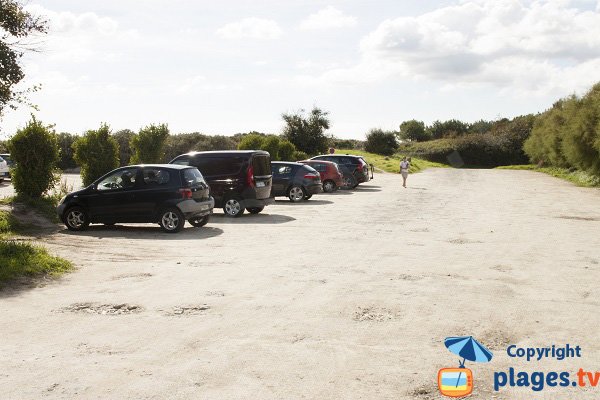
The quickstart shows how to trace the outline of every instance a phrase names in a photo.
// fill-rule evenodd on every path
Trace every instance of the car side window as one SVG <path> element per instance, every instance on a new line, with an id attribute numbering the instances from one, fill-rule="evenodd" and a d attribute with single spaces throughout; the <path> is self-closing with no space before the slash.
<path id="1" fill-rule="evenodd" d="M 284 166 L 275 166 L 274 169 L 274 174 L 277 175 L 287 175 L 291 173 L 292 169 L 290 166 Z"/>
<path id="2" fill-rule="evenodd" d="M 172 162 L 173 164 L 180 165 L 186 165 L 186 166 L 190 165 L 190 159 L 187 157 L 182 157 Z"/>
<path id="3" fill-rule="evenodd" d="M 170 179 L 170 175 L 169 171 L 164 169 L 158 168 L 150 168 L 146 167 L 148 168 L 144 168 L 143 175 L 143 180 L 146 187 L 153 187 L 164 186 L 168 185 Z"/>
<path id="4" fill-rule="evenodd" d="M 314 169 L 320 172 L 325 172 L 326 170 L 326 166 L 325 164 L 317 163 L 319 164 L 315 164 L 311 165 Z"/>
<path id="5" fill-rule="evenodd" d="M 138 168 L 128 168 L 116 171 L 111 174 L 98 183 L 97 188 L 98 191 L 104 191 L 124 189 L 129 189 L 134 187 L 136 183 Z"/>

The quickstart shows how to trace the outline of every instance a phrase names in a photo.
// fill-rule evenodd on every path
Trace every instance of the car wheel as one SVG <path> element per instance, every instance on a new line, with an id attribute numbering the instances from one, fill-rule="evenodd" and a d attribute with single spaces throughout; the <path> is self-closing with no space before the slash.
<path id="1" fill-rule="evenodd" d="M 305 195 L 304 189 L 302 187 L 298 186 L 292 186 L 288 191 L 287 195 L 288 195 L 289 200 L 293 202 L 298 202 L 304 199 Z"/>
<path id="2" fill-rule="evenodd" d="M 233 217 L 237 217 L 241 216 L 244 212 L 245 211 L 244 207 L 242 207 L 240 200 L 237 198 L 229 198 L 229 199 L 225 201 L 223 208 L 224 213 L 228 216 Z"/>
<path id="3" fill-rule="evenodd" d="M 323 183 L 323 190 L 327 193 L 331 193 L 336 190 L 336 186 L 335 182 L 331 180 L 328 180 Z"/>
<path id="4" fill-rule="evenodd" d="M 163 210 L 160 214 L 159 223 L 163 231 L 170 233 L 175 233 L 180 231 L 184 228 L 185 220 L 183 213 L 178 209 L 173 207 Z"/>
<path id="5" fill-rule="evenodd" d="M 356 181 L 354 177 L 350 176 L 351 177 L 345 177 L 343 180 L 344 187 L 347 189 L 355 188 L 357 185 Z"/>
<path id="6" fill-rule="evenodd" d="M 312 196 L 312 194 L 306 194 L 308 195 L 304 196 L 304 200 L 309 200 Z"/>
<path id="7" fill-rule="evenodd" d="M 264 210 L 264 206 L 262 207 L 252 207 L 246 208 L 247 211 L 252 214 L 257 214 L 263 211 Z"/>
<path id="8" fill-rule="evenodd" d="M 192 226 L 196 227 L 200 227 L 204 226 L 208 223 L 209 219 L 209 215 L 207 215 L 202 217 L 189 219 L 188 221 Z"/>
<path id="9" fill-rule="evenodd" d="M 88 227 L 90 222 L 87 214 L 85 210 L 81 207 L 76 206 L 69 209 L 65 212 L 64 217 L 64 221 L 66 226 L 69 230 L 76 231 L 80 231 L 84 230 Z"/>

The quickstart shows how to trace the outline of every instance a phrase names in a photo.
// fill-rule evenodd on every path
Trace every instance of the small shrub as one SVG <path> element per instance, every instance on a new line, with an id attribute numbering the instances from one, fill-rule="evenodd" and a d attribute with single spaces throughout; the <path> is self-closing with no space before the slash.
<path id="1" fill-rule="evenodd" d="M 305 160 L 309 158 L 309 155 L 306 153 L 302 151 L 296 150 L 295 152 L 294 150 L 292 157 L 291 156 L 291 161 L 298 161 Z"/>
<path id="2" fill-rule="evenodd" d="M 265 136 L 264 135 L 254 134 L 251 133 L 244 136 L 238 145 L 238 150 L 254 150 L 261 149 L 263 145 Z"/>
<path id="3" fill-rule="evenodd" d="M 156 125 L 152 124 L 141 129 L 138 134 L 132 137 L 130 144 L 132 155 L 130 160 L 131 164 L 136 164 L 145 163 L 150 164 L 163 162 L 165 154 L 165 144 L 169 134 L 169 130 L 166 124 L 162 124 Z"/>
<path id="4" fill-rule="evenodd" d="M 89 185 L 97 179 L 119 166 L 119 146 L 115 138 L 111 136 L 109 126 L 104 124 L 97 130 L 91 130 L 87 132 L 73 144 L 74 152 L 74 159 L 81 168 L 82 181 L 85 186 Z"/>
<path id="5" fill-rule="evenodd" d="M 59 149 L 56 135 L 50 128 L 33 118 L 25 128 L 18 130 L 14 137 L 9 141 L 9 148 L 15 163 L 12 173 L 12 182 L 16 192 L 21 195 L 34 198 L 38 198 L 54 186 L 56 179 L 56 170 L 59 159 Z"/>
<path id="6" fill-rule="evenodd" d="M 398 144 L 396 140 L 396 136 L 395 132 L 388 131 L 384 131 L 380 129 L 372 129 L 366 136 L 365 150 L 372 153 L 384 155 L 393 155 L 398 148 Z"/>
<path id="7" fill-rule="evenodd" d="M 292 159 L 296 150 L 295 146 L 290 142 L 286 140 L 281 140 L 279 144 L 279 150 L 278 154 L 279 160 L 286 161 L 288 161 Z"/>
<path id="8" fill-rule="evenodd" d="M 262 145 L 260 149 L 269 152 L 270 156 L 271 156 L 271 160 L 276 160 L 274 161 L 280 160 L 279 153 L 280 138 L 276 136 L 270 135 L 265 138 Z"/>

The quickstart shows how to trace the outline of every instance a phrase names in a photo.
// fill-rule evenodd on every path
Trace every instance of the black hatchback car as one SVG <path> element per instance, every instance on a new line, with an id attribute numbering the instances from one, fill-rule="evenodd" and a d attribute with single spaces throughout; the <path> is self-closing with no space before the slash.
<path id="1" fill-rule="evenodd" d="M 201 173 L 195 167 L 161 164 L 155 165 L 135 165 L 119 168 L 108 173 L 84 189 L 70 193 L 61 200 L 56 212 L 68 229 L 75 231 L 85 230 L 90 223 L 101 223 L 109 225 L 117 223 L 159 223 L 165 232 L 177 232 L 183 229 L 186 220 L 194 226 L 201 227 L 207 223 L 214 206 L 214 200 L 210 195 L 210 190 Z"/>
<path id="2" fill-rule="evenodd" d="M 272 197 L 287 196 L 291 202 L 297 202 L 310 199 L 312 195 L 322 192 L 322 185 L 320 173 L 313 168 L 307 165 L 294 162 L 272 162 L 271 167 L 273 178 Z"/>
<path id="3" fill-rule="evenodd" d="M 217 207 L 222 207 L 225 214 L 232 217 L 240 217 L 246 210 L 253 214 L 258 214 L 268 205 L 274 202 L 271 193 L 272 180 L 270 154 L 261 150 L 245 150 L 231 151 L 216 151 L 194 152 L 183 154 L 170 161 L 170 164 L 186 165 L 193 166 L 199 169 L 209 185 Z"/>
<path id="4" fill-rule="evenodd" d="M 343 175 L 343 179 L 344 187 L 349 188 L 354 188 L 360 184 L 360 183 L 367 182 L 372 178 L 372 172 L 369 171 L 369 166 L 362 157 L 351 155 L 329 154 L 327 155 L 319 155 L 311 158 L 311 160 L 320 160 L 333 162 L 337 164 Z"/>

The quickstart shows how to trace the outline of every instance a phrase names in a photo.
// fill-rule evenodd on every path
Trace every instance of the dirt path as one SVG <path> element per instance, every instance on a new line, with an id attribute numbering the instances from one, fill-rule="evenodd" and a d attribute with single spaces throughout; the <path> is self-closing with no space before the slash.
<path id="1" fill-rule="evenodd" d="M 580 188 L 544 175 L 526 171 L 433 169 L 409 177 L 409 189 L 402 189 L 398 175 L 384 174 L 353 192 L 317 196 L 300 206 L 279 200 L 266 214 L 230 220 L 218 213 L 205 229 L 186 228 L 180 235 L 161 234 L 157 226 L 94 228 L 79 236 L 62 231 L 43 240 L 54 251 L 74 261 L 81 269 L 58 282 L 36 289 L 0 294 L 0 383 L 2 399 L 80 398 L 125 399 L 361 399 L 437 398 L 436 375 L 439 367 L 457 367 L 457 359 L 442 346 L 445 336 L 474 335 L 496 353 L 492 364 L 468 364 L 475 374 L 475 398 L 598 398 L 598 391 L 573 388 L 535 393 L 525 387 L 491 394 L 492 373 L 513 367 L 526 371 L 600 369 L 599 317 L 600 239 L 600 191 Z M 524 346 L 581 345 L 582 359 L 533 363 L 507 357 L 505 348 L 512 343 Z"/>

